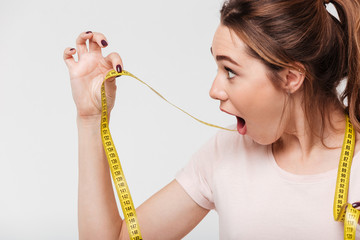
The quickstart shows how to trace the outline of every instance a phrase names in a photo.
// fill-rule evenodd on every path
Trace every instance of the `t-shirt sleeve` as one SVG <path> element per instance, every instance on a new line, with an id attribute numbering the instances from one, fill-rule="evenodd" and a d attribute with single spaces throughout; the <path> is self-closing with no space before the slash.
<path id="1" fill-rule="evenodd" d="M 176 174 L 176 179 L 179 183 L 185 190 L 187 193 L 197 204 L 206 209 L 213 209 L 215 208 L 213 200 L 212 184 L 213 168 L 213 164 L 216 157 L 215 151 L 216 147 L 216 136 L 214 136 L 193 155 L 187 165 Z"/>

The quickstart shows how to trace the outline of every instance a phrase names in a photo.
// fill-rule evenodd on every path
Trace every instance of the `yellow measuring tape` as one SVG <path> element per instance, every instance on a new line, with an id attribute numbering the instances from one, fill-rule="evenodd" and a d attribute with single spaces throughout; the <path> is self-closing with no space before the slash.
<path id="1" fill-rule="evenodd" d="M 119 73 L 112 69 L 106 76 L 101 87 L 102 114 L 101 127 L 101 135 L 104 148 L 108 161 L 114 183 L 120 202 L 129 234 L 131 240 L 138 240 L 142 239 L 134 205 L 130 193 L 119 159 L 116 149 L 111 136 L 108 124 L 108 116 L 106 98 L 105 87 L 104 83 L 108 79 L 124 75 L 132 77 L 148 87 L 160 97 L 173 106 L 199 122 L 209 126 L 231 131 L 237 131 L 205 122 L 191 115 L 167 100 L 163 96 L 150 86 L 132 74 L 124 70 Z M 347 203 L 348 195 L 348 190 L 351 166 L 355 143 L 355 131 L 347 115 L 346 118 L 346 130 L 340 159 L 334 199 L 334 219 L 337 221 L 344 221 L 344 240 L 355 240 L 356 228 L 359 219 L 360 211 L 353 207 L 352 204 Z"/>
<path id="2" fill-rule="evenodd" d="M 142 238 L 135 210 L 128 186 L 122 169 L 117 152 L 110 133 L 108 121 L 107 103 L 106 100 L 105 86 L 104 84 L 106 80 L 123 75 L 130 76 L 136 79 L 148 87 L 160 97 L 167 102 L 178 109 L 194 119 L 199 122 L 209 126 L 231 131 L 237 131 L 235 130 L 229 129 L 205 122 L 191 115 L 182 109 L 173 104 L 166 99 L 159 93 L 150 86 L 132 74 L 126 71 L 125 70 L 119 73 L 114 70 L 110 70 L 112 71 L 108 72 L 102 84 L 101 89 L 102 112 L 101 129 L 101 134 L 103 146 L 107 157 L 112 176 L 113 181 L 119 198 L 122 210 L 128 230 L 129 234 L 131 240 L 138 240 L 142 239 Z"/>
<path id="3" fill-rule="evenodd" d="M 355 132 L 353 127 L 348 116 L 346 116 L 346 128 L 345 135 L 340 158 L 337 177 L 333 209 L 333 214 L 336 221 L 344 221 L 344 240 L 355 240 L 356 229 L 358 222 L 360 211 L 356 209 L 350 204 L 348 202 L 348 192 L 350 176 L 350 173 L 355 144 Z"/>

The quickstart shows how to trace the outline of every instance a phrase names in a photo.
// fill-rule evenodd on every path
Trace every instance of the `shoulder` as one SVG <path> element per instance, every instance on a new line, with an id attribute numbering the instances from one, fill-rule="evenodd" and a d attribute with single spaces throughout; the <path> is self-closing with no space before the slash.
<path id="1" fill-rule="evenodd" d="M 218 189 L 230 189 L 233 184 L 239 182 L 234 179 L 242 179 L 246 177 L 249 172 L 259 171 L 264 163 L 264 158 L 268 158 L 268 147 L 258 144 L 248 137 L 240 135 L 238 132 L 233 132 L 224 130 L 220 130 L 201 147 L 192 157 L 186 166 L 179 171 L 176 176 L 176 180 L 180 183 L 189 195 L 202 207 L 209 209 L 215 208 L 214 192 Z"/>

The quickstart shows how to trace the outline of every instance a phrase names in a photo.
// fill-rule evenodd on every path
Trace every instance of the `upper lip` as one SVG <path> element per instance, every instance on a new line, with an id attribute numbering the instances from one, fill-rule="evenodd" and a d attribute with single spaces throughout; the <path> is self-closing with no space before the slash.
<path id="1" fill-rule="evenodd" d="M 235 116 L 237 116 L 233 114 L 228 112 L 225 110 L 221 108 L 220 109 L 220 110 L 226 113 L 231 115 Z"/>
<path id="2" fill-rule="evenodd" d="M 220 109 L 220 110 L 228 114 L 236 117 L 239 118 L 244 119 L 242 118 L 241 117 L 234 114 L 230 113 L 225 110 L 221 108 Z"/>

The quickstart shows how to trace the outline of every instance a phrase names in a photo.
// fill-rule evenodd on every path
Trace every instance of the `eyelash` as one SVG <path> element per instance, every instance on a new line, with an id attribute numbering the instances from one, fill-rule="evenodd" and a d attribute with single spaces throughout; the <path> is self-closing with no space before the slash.
<path id="1" fill-rule="evenodd" d="M 231 79 L 235 77 L 236 75 L 234 72 L 234 71 L 227 67 L 225 67 L 223 68 L 227 71 L 228 75 L 228 79 Z M 230 74 L 233 74 L 233 76 L 230 76 Z"/>

